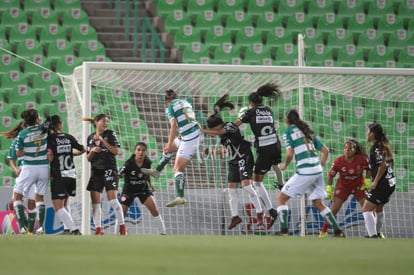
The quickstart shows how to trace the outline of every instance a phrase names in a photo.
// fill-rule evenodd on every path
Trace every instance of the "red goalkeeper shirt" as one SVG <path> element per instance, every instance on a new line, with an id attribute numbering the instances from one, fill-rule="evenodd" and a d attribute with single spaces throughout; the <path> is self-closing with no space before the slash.
<path id="1" fill-rule="evenodd" d="M 368 158 L 362 155 L 355 155 L 354 159 L 351 163 L 347 161 L 344 155 L 343 155 L 335 159 L 328 173 L 328 177 L 333 178 L 339 173 L 338 183 L 347 186 L 353 186 L 357 187 L 363 185 L 363 171 L 369 169 Z"/>

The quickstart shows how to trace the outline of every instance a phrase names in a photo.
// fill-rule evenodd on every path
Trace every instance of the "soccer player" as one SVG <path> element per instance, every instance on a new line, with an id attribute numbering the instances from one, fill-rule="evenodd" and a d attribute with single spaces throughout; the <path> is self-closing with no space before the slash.
<path id="1" fill-rule="evenodd" d="M 23 213 L 23 207 L 22 200 L 24 196 L 27 196 L 33 186 L 35 186 L 35 200 L 36 210 L 29 209 L 29 219 L 35 220 L 38 214 L 38 223 L 39 225 L 36 231 L 36 234 L 44 234 L 44 229 L 45 211 L 44 196 L 47 191 L 47 187 L 49 176 L 49 162 L 47 156 L 47 131 L 45 131 L 40 123 L 40 118 L 37 110 L 33 109 L 29 109 L 22 113 L 22 114 L 26 128 L 22 130 L 18 133 L 16 144 L 16 155 L 18 158 L 23 157 L 23 164 L 20 175 L 16 180 L 15 190 L 14 188 L 15 195 L 14 208 L 17 213 Z M 32 232 L 30 227 L 28 232 Z"/>
<path id="2" fill-rule="evenodd" d="M 387 137 L 381 125 L 377 123 L 373 123 L 368 126 L 366 134 L 366 139 L 371 145 L 369 157 L 369 163 L 371 167 L 372 177 L 372 181 L 365 201 L 362 207 L 363 216 L 365 221 L 365 225 L 369 238 L 385 238 L 384 234 L 381 231 L 384 220 L 384 205 L 389 202 L 391 196 L 395 190 L 396 180 L 393 171 L 394 162 L 393 159 L 393 154 Z"/>
<path id="3" fill-rule="evenodd" d="M 288 209 L 287 202 L 292 197 L 299 197 L 303 195 L 308 191 L 309 198 L 320 213 L 333 227 L 335 237 L 345 237 L 330 209 L 323 202 L 326 196 L 324 179 L 323 174 L 323 168 L 329 155 L 329 150 L 314 133 L 307 123 L 300 119 L 299 114 L 295 109 L 291 109 L 287 114 L 285 121 L 288 127 L 283 136 L 286 146 L 286 153 L 285 162 L 280 164 L 280 168 L 283 172 L 294 158 L 296 162 L 296 172 L 284 185 L 277 197 L 278 210 L 282 236 L 288 234 Z M 318 157 L 317 151 L 321 151 L 321 158 Z"/>
<path id="4" fill-rule="evenodd" d="M 102 226 L 101 194 L 105 188 L 107 196 L 108 201 L 114 212 L 119 225 L 120 225 L 119 230 L 120 235 L 127 235 L 127 230 L 124 219 L 122 208 L 117 198 L 118 183 L 118 179 L 116 161 L 115 157 L 118 153 L 120 145 L 119 141 L 115 132 L 108 129 L 109 119 L 106 114 L 99 114 L 94 118 L 84 118 L 82 120 L 92 122 L 95 128 L 95 132 L 90 134 L 87 139 L 87 158 L 91 165 L 91 174 L 87 189 L 90 192 L 92 204 L 93 218 L 95 226 L 95 235 L 103 235 L 104 233 Z"/>
<path id="5" fill-rule="evenodd" d="M 15 211 L 15 215 L 19 225 L 19 233 L 24 234 L 32 234 L 35 224 L 35 207 L 36 209 L 35 200 L 35 186 L 33 185 L 25 196 L 26 196 L 29 213 L 29 221 L 26 216 L 24 207 L 19 207 L 18 212 L 13 208 Z M 17 158 L 15 148 L 17 140 L 17 136 L 19 132 L 25 128 L 24 121 L 21 121 L 20 123 L 11 129 L 3 133 L 2 134 L 4 138 L 13 139 L 12 143 L 11 143 L 7 157 L 7 160 L 12 170 L 13 174 L 16 178 L 16 186 L 18 182 L 17 177 L 20 175 L 23 164 L 23 157 Z M 12 200 L 13 206 L 16 201 L 16 194 L 17 193 L 13 192 Z M 24 111 L 21 115 L 22 119 L 24 116 Z"/>
<path id="6" fill-rule="evenodd" d="M 234 109 L 233 103 L 227 101 L 228 95 L 226 94 L 214 105 L 214 113 L 208 117 L 207 122 L 209 130 L 201 129 L 203 133 L 211 136 L 218 135 L 220 138 L 221 145 L 224 146 L 229 158 L 228 187 L 230 208 L 232 216 L 231 222 L 228 229 L 232 229 L 240 223 L 242 222 L 238 212 L 238 201 L 237 186 L 241 183 L 242 189 L 246 191 L 252 201 L 256 211 L 257 217 L 256 225 L 263 225 L 264 213 L 261 206 L 258 195 L 252 185 L 252 176 L 254 161 L 252 152 L 250 148 L 251 144 L 242 136 L 238 127 L 233 122 L 224 122 L 219 113 L 223 109 L 227 107 Z"/>
<path id="7" fill-rule="evenodd" d="M 344 147 L 344 152 L 342 155 L 335 159 L 328 173 L 328 177 L 326 189 L 328 199 L 333 200 L 330 208 L 333 214 L 336 215 L 347 198 L 352 194 L 362 207 L 365 200 L 365 191 L 370 182 L 370 171 L 368 162 L 368 158 L 362 145 L 355 140 L 351 139 L 345 142 Z M 319 236 L 323 237 L 327 236 L 327 231 L 329 227 L 329 223 L 325 220 Z M 332 188 L 333 180 L 338 174 L 339 176 L 333 192 Z M 364 170 L 365 172 L 365 179 L 364 176 Z"/>
<path id="8" fill-rule="evenodd" d="M 249 95 L 249 109 L 245 112 L 240 114 L 239 119 L 235 122 L 238 127 L 242 123 L 249 123 L 255 138 L 254 147 L 255 145 L 257 157 L 254 166 L 253 183 L 271 218 L 271 224 L 272 226 L 277 217 L 277 211 L 274 209 L 268 193 L 263 184 L 264 175 L 273 167 L 278 179 L 278 184 L 283 184 L 282 174 L 278 166 L 281 161 L 281 147 L 279 139 L 276 132 L 271 108 L 263 104 L 263 97 L 269 97 L 277 100 L 280 96 L 281 92 L 278 85 L 272 83 L 268 83 L 260 87 L 254 92 Z"/>
<path id="9" fill-rule="evenodd" d="M 142 173 L 141 168 L 151 169 L 151 161 L 147 156 L 147 145 L 142 142 L 138 142 L 135 147 L 134 152 L 130 158 L 126 161 L 119 171 L 119 177 L 124 178 L 124 184 L 121 197 L 121 205 L 125 216 L 130 206 L 133 202 L 135 198 L 139 198 L 140 202 L 145 205 L 157 223 L 158 229 L 160 235 L 166 235 L 166 228 L 163 219 L 158 210 L 156 202 L 153 193 L 155 189 L 149 176 Z"/>
<path id="10" fill-rule="evenodd" d="M 179 99 L 177 93 L 170 89 L 165 92 L 165 98 L 166 114 L 170 124 L 168 141 L 163 150 L 163 155 L 155 170 L 151 169 L 141 169 L 141 171 L 157 178 L 160 172 L 169 161 L 174 153 L 177 152 L 173 169 L 174 175 L 174 179 L 176 190 L 176 198 L 166 204 L 167 207 L 174 207 L 177 205 L 182 205 L 187 202 L 184 196 L 184 187 L 186 181 L 184 171 L 191 160 L 196 153 L 203 138 L 199 125 L 196 120 L 193 109 L 190 103 L 183 99 Z"/>
<path id="11" fill-rule="evenodd" d="M 54 115 L 47 118 L 45 122 L 48 126 L 49 130 L 48 139 L 48 158 L 50 162 L 51 188 L 51 196 L 54 209 L 57 215 L 63 223 L 65 228 L 69 229 L 69 234 L 74 235 L 81 235 L 79 229 L 75 225 L 70 213 L 65 207 L 68 203 L 68 199 L 71 195 L 73 198 L 76 194 L 76 173 L 73 159 L 74 155 L 81 155 L 86 151 L 83 145 L 79 144 L 77 140 L 71 135 L 66 133 L 62 133 L 63 123 L 61 119 L 58 115 Z"/>

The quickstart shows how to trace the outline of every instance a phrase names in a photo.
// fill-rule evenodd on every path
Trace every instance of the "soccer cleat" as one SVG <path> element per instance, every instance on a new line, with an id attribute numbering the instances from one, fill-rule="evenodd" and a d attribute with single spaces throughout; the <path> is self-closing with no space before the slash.
<path id="1" fill-rule="evenodd" d="M 234 216 L 234 218 L 233 216 L 230 224 L 228 228 L 230 230 L 232 229 L 242 222 L 242 219 L 238 216 Z"/>
<path id="2" fill-rule="evenodd" d="M 257 213 L 257 220 L 256 225 L 258 226 L 263 224 L 264 218 L 264 211 L 263 211 L 259 213 Z"/>
<path id="3" fill-rule="evenodd" d="M 121 224 L 119 228 L 119 231 L 120 235 L 127 235 L 127 228 L 125 224 Z"/>
<path id="4" fill-rule="evenodd" d="M 141 168 L 142 173 L 149 175 L 155 178 L 159 178 L 160 176 L 160 172 L 154 169 Z"/>
<path id="5" fill-rule="evenodd" d="M 288 233 L 288 229 L 283 229 L 282 227 L 281 231 L 277 232 L 275 232 L 275 236 L 286 236 L 290 235 Z"/>
<path id="6" fill-rule="evenodd" d="M 385 239 L 386 238 L 383 232 L 379 232 L 378 234 L 378 238 L 381 239 Z"/>
<path id="7" fill-rule="evenodd" d="M 80 231 L 78 230 L 80 229 L 74 229 L 76 230 L 72 230 L 69 234 L 70 235 L 82 235 Z"/>
<path id="8" fill-rule="evenodd" d="M 64 235 L 69 235 L 71 231 L 68 229 L 64 229 L 63 233 L 61 234 Z"/>
<path id="9" fill-rule="evenodd" d="M 96 227 L 95 230 L 95 235 L 104 235 L 103 228 L 101 227 Z"/>
<path id="10" fill-rule="evenodd" d="M 277 219 L 278 215 L 277 210 L 276 210 L 273 208 L 269 210 L 270 219 L 270 223 L 269 227 L 273 226 L 274 223 Z"/>
<path id="11" fill-rule="evenodd" d="M 273 185 L 275 188 L 276 189 L 282 190 L 283 186 L 283 183 L 275 182 L 274 183 Z"/>
<path id="12" fill-rule="evenodd" d="M 171 201 L 166 204 L 166 207 L 175 207 L 177 205 L 182 205 L 186 203 L 187 202 L 185 198 L 180 197 L 176 197 L 175 199 Z"/>
<path id="13" fill-rule="evenodd" d="M 328 237 L 328 236 L 327 232 L 320 231 L 319 236 L 319 238 L 324 238 Z"/>
<path id="14" fill-rule="evenodd" d="M 334 230 L 334 235 L 332 236 L 340 238 L 345 238 L 345 235 L 343 231 L 339 229 L 335 229 L 337 230 Z"/>
<path id="15" fill-rule="evenodd" d="M 27 234 L 28 231 L 26 227 L 22 227 L 19 232 L 19 234 L 24 234 L 22 235 Z"/>
<path id="16" fill-rule="evenodd" d="M 367 236 L 364 237 L 367 238 L 373 238 L 378 239 L 379 238 L 378 235 L 377 233 L 377 235 Z"/>
<path id="17" fill-rule="evenodd" d="M 43 235 L 44 234 L 44 230 L 43 227 L 39 227 L 36 231 L 36 235 Z"/>

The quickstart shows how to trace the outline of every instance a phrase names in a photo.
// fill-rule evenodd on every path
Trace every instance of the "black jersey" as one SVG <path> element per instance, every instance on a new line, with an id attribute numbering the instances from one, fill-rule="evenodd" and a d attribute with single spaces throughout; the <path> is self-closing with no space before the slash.
<path id="1" fill-rule="evenodd" d="M 224 123 L 225 134 L 220 137 L 222 145 L 226 147 L 230 160 L 230 161 L 234 160 L 238 160 L 245 157 L 246 153 L 250 151 L 250 142 L 246 141 L 242 135 L 239 128 L 235 124 L 231 122 Z"/>
<path id="2" fill-rule="evenodd" d="M 375 147 L 372 147 L 370 153 L 369 163 L 371 168 L 372 176 L 373 180 L 376 177 L 380 164 L 385 163 L 386 167 L 386 170 L 384 174 L 381 178 L 378 184 L 388 184 L 392 188 L 395 184 L 395 179 L 393 170 L 392 165 L 393 160 L 386 159 L 386 158 L 382 153 L 379 148 Z"/>
<path id="3" fill-rule="evenodd" d="M 150 190 L 148 185 L 149 181 L 149 175 L 143 174 L 140 168 L 151 168 L 151 160 L 147 157 L 145 157 L 144 161 L 141 167 L 138 167 L 136 163 L 134 158 L 128 159 L 120 169 L 119 172 L 119 176 L 124 178 L 124 185 L 122 193 L 132 195 L 130 194 L 135 194 L 145 192 Z"/>
<path id="4" fill-rule="evenodd" d="M 278 142 L 275 126 L 274 125 L 273 114 L 272 110 L 268 107 L 264 105 L 259 105 L 250 109 L 240 116 L 240 120 L 244 123 L 249 123 L 252 130 L 255 136 L 255 147 L 257 148 L 264 147 L 275 144 Z"/>
<path id="5" fill-rule="evenodd" d="M 50 164 L 51 176 L 53 178 L 76 178 L 74 162 L 73 161 L 73 149 L 76 149 L 80 151 L 84 150 L 84 146 L 78 143 L 78 142 L 72 135 L 63 133 L 59 133 L 57 134 L 52 134 L 48 135 L 48 149 L 53 152 L 53 160 Z"/>
<path id="6" fill-rule="evenodd" d="M 116 163 L 116 156 L 111 153 L 101 142 L 97 143 L 94 141 L 94 137 L 95 133 L 88 135 L 87 144 L 87 152 L 90 153 L 91 149 L 97 146 L 101 147 L 101 152 L 93 154 L 91 161 L 91 165 L 93 169 L 112 169 L 117 170 Z M 103 139 L 113 146 L 120 147 L 120 144 L 117 137 L 116 132 L 110 130 L 106 130 L 100 135 Z"/>

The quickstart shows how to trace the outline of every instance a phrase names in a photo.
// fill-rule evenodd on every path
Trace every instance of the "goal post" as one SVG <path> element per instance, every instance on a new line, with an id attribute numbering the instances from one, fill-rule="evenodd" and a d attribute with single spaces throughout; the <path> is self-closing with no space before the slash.
<path id="1" fill-rule="evenodd" d="M 397 176 L 397 190 L 386 209 L 386 221 L 385 230 L 390 237 L 412 237 L 414 225 L 413 201 L 414 173 L 409 159 L 414 151 L 414 132 L 411 126 L 414 115 L 414 70 L 408 69 L 302 67 L 298 66 L 254 66 L 97 62 L 86 62 L 76 69 L 71 77 L 62 77 L 68 104 L 68 115 L 69 131 L 84 143 L 92 130 L 89 124 L 79 121 L 82 116 L 93 117 L 99 113 L 105 113 L 111 118 L 109 128 L 116 131 L 121 142 L 121 152 L 118 158 L 118 167 L 132 154 L 134 144 L 138 141 L 145 141 L 148 145 L 150 158 L 155 166 L 162 153 L 162 148 L 168 137 L 168 125 L 164 111 L 163 94 L 166 89 L 175 89 L 181 97 L 186 99 L 193 105 L 199 123 L 205 125 L 206 117 L 211 113 L 214 102 L 225 93 L 230 94 L 230 99 L 236 106 L 236 110 L 223 112 L 224 121 L 234 121 L 240 108 L 248 105 L 248 95 L 267 82 L 277 82 L 282 88 L 282 97 L 277 101 L 265 99 L 265 104 L 270 105 L 274 113 L 275 124 L 280 137 L 286 128 L 284 117 L 289 109 L 298 108 L 303 118 L 330 149 L 330 158 L 324 170 L 325 176 L 331 162 L 343 152 L 343 142 L 349 138 L 355 138 L 368 148 L 364 133 L 367 125 L 375 120 L 385 127 L 395 155 L 395 172 Z M 226 155 L 205 155 L 201 150 L 186 170 L 188 182 L 186 188 L 187 205 L 170 209 L 165 207 L 165 203 L 176 195 L 172 184 L 173 176 L 171 162 L 162 172 L 160 178 L 153 180 L 157 190 L 154 194 L 160 211 L 165 221 L 169 234 L 235 235 L 246 234 L 272 234 L 280 228 L 277 221 L 272 228 L 256 228 L 249 198 L 239 190 L 240 199 L 239 210 L 244 223 L 232 230 L 226 230 L 231 218 L 226 190 L 227 168 Z M 300 207 L 300 199 L 293 199 L 288 202 L 291 215 L 290 232 L 299 235 L 312 235 L 318 233 L 322 222 L 311 206 Z M 349 199 L 338 214 L 338 220 L 348 236 L 364 236 L 365 230 L 359 206 Z M 75 203 L 81 210 L 82 231 L 86 234 L 91 232 L 89 195 L 86 190 L 90 168 L 86 158 L 82 156 L 82 163 L 77 164 L 83 196 Z M 136 202 L 135 217 L 126 217 L 131 234 L 157 234 L 147 209 Z M 279 191 L 272 186 L 276 178 L 272 171 L 266 175 L 264 183 L 276 208 L 275 197 Z M 203 148 L 212 148 L 218 145 L 218 138 L 205 137 Z M 113 215 L 104 201 L 108 216 L 104 218 L 108 227 L 113 226 Z M 242 125 L 241 129 L 247 139 L 253 141 L 253 136 L 249 126 Z M 288 170 L 284 172 L 285 180 L 294 174 L 295 165 L 291 164 Z"/>

